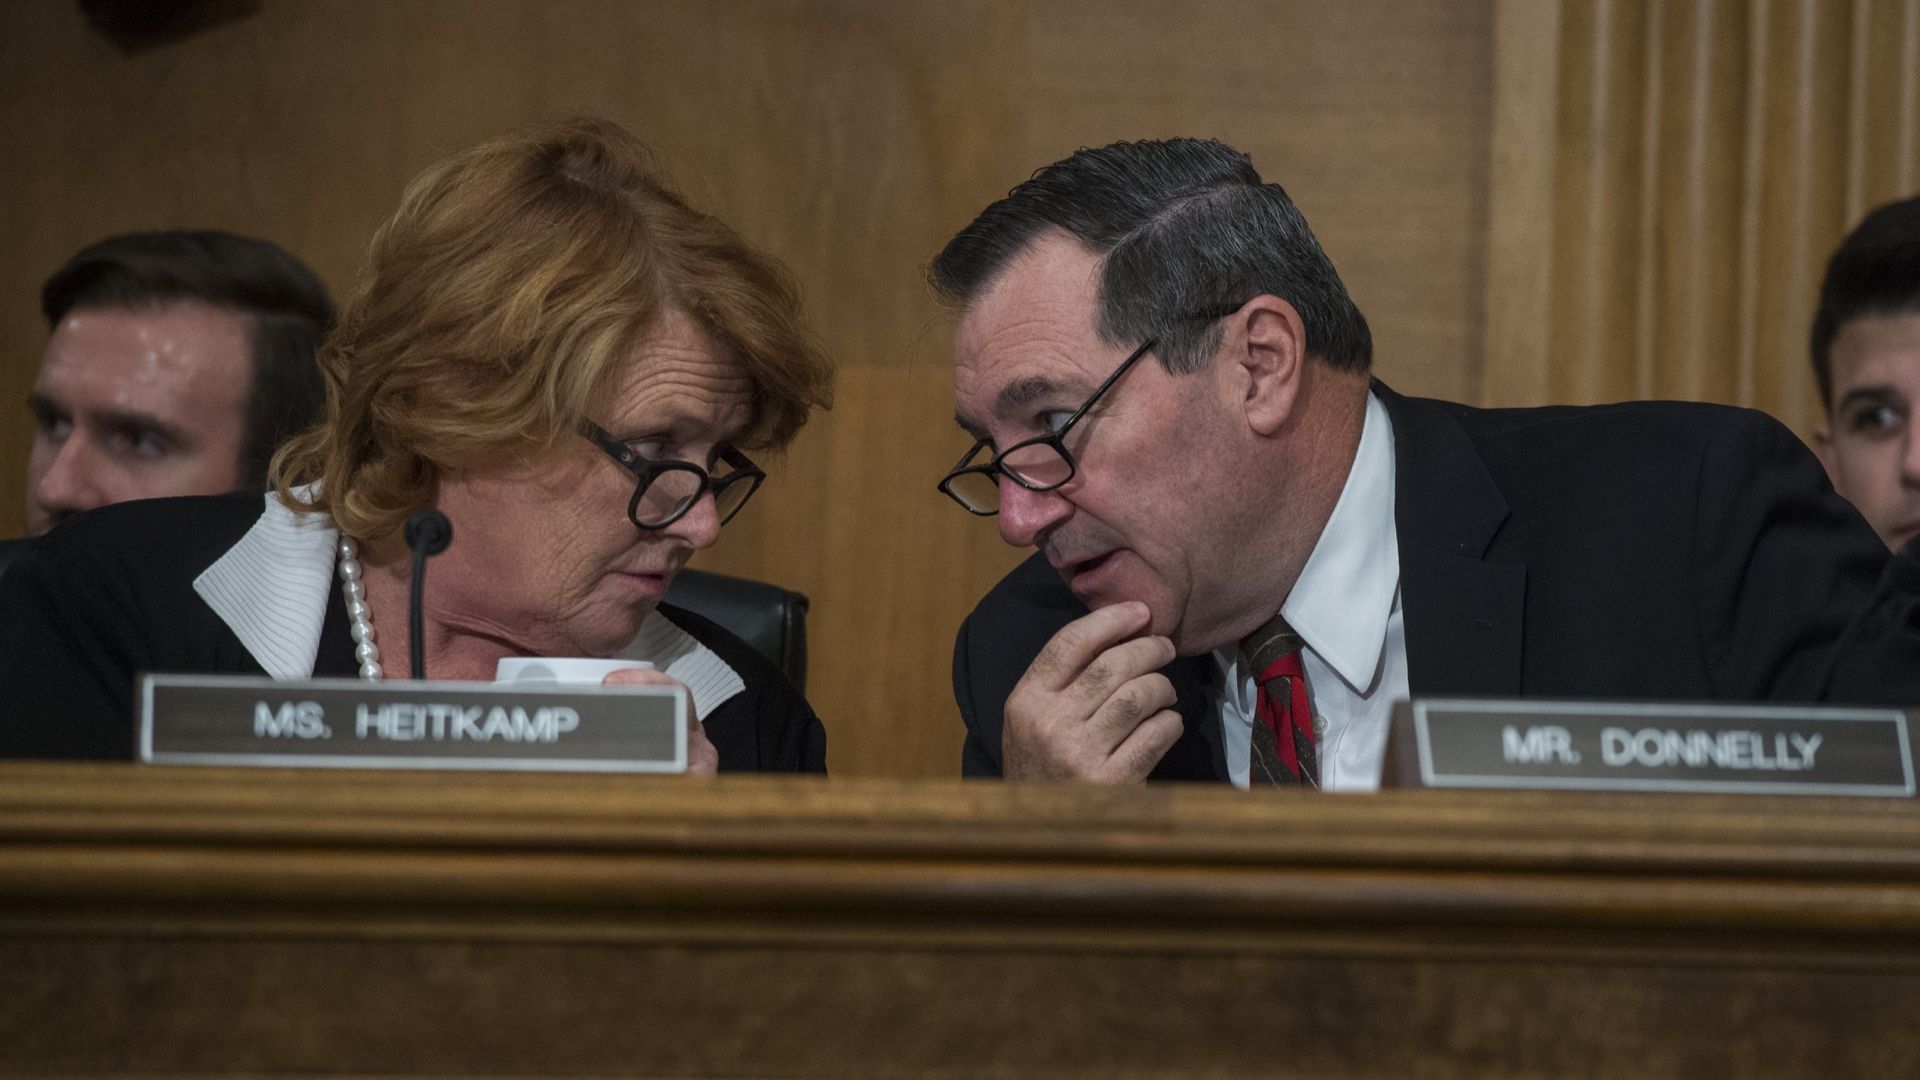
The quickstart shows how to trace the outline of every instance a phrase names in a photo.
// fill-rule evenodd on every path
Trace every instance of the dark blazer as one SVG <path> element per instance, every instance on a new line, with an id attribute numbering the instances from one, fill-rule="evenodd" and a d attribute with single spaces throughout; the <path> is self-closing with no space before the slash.
<path id="1" fill-rule="evenodd" d="M 261 666 L 192 588 L 192 579 L 240 540 L 261 514 L 259 493 L 213 497 L 152 500 L 110 506 L 70 519 L 18 558 L 0 580 L 0 758 L 129 758 L 133 750 L 134 677 L 139 672 L 266 674 Z M 728 632 L 692 612 L 663 605 L 662 614 L 716 653 L 741 676 L 746 689 L 705 716 L 703 727 L 718 752 L 721 771 L 825 771 L 825 730 L 802 696 L 769 660 Z M 331 588 L 315 666 L 315 676 L 352 677 L 358 672 L 342 597 Z"/>
<path id="2" fill-rule="evenodd" d="M 1763 413 L 1720 406 L 1674 403 L 1494 410 L 1400 396 L 1375 383 L 1394 428 L 1396 522 L 1410 691 L 1417 695 L 1457 694 L 1595 698 L 1920 702 L 1920 656 L 1906 611 L 1885 613 L 1874 630 L 1856 624 L 1874 599 L 1888 552 L 1854 509 L 1833 492 L 1819 463 L 1792 433 Z M 997 584 L 960 627 L 954 659 L 955 694 L 967 728 L 962 769 L 968 775 L 1000 775 L 1003 703 L 1031 660 L 1057 629 L 1086 611 L 1038 555 Z M 1180 658 L 1165 670 L 1176 689 L 1186 731 L 1153 773 L 1155 778 L 1226 779 L 1218 717 L 1207 696 L 1213 661 L 1204 656 Z M 1837 666 L 1842 638 L 1874 653 L 1869 661 Z"/>

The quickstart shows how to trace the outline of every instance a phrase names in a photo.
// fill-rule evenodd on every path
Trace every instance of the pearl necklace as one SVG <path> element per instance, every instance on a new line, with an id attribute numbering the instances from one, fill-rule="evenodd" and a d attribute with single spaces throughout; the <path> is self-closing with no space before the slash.
<path id="1" fill-rule="evenodd" d="M 350 635 L 356 644 L 355 654 L 361 678 L 372 683 L 383 680 L 383 671 L 372 622 L 372 611 L 366 602 L 362 568 L 357 557 L 357 545 L 343 532 L 338 539 L 338 572 L 347 613 L 350 620 Z"/>

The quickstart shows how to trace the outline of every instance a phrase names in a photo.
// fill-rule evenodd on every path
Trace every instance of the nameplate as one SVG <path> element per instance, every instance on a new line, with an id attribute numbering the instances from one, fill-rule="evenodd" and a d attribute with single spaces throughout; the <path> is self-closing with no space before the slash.
<path id="1" fill-rule="evenodd" d="M 1400 704 L 1394 718 L 1384 782 L 1390 786 L 1884 796 L 1910 796 L 1916 793 L 1907 714 L 1895 709 L 1699 704 L 1612 703 L 1432 698 Z"/>
<path id="2" fill-rule="evenodd" d="M 686 771 L 686 696 L 677 687 L 644 685 L 529 688 L 522 683 L 366 681 L 334 678 L 284 682 L 262 677 L 148 675 L 141 677 L 138 759 L 161 764 L 666 773 Z"/>

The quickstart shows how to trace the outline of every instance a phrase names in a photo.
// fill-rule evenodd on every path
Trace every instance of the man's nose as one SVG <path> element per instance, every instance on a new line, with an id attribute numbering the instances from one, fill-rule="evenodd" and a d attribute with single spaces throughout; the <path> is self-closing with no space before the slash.
<path id="1" fill-rule="evenodd" d="M 1015 547 L 1034 547 L 1042 534 L 1071 514 L 1071 504 L 1058 490 L 1039 492 L 1032 491 L 1002 475 L 999 479 L 1000 504 L 997 523 L 1004 542 Z"/>
<path id="2" fill-rule="evenodd" d="M 103 506 L 109 501 L 103 481 L 101 456 L 90 440 L 77 430 L 69 434 L 54 452 L 53 460 L 34 486 L 33 497 L 51 519 Z"/>

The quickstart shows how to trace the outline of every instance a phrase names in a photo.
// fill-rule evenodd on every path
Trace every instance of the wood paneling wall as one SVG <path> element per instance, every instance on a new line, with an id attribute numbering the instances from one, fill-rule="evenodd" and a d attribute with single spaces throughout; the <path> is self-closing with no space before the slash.
<path id="1" fill-rule="evenodd" d="M 842 774 L 949 775 L 957 768 L 959 727 L 947 680 L 952 633 L 971 604 L 1020 556 L 932 490 L 965 443 L 951 422 L 948 330 L 920 281 L 924 261 L 976 211 L 1036 168 L 1084 144 L 1175 134 L 1218 135 L 1244 148 L 1303 205 L 1375 326 L 1382 374 L 1404 391 L 1471 398 L 1480 379 L 1493 0 L 1405 3 L 1382 0 L 1205 0 L 1174 6 L 1140 0 L 652 0 L 265 0 L 258 14 L 132 57 L 89 33 L 72 0 L 16 0 L 0 15 L 0 355 L 0 536 L 17 533 L 28 430 L 20 408 L 46 335 L 35 310 L 40 280 L 83 242 L 130 228 L 216 226 L 273 238 L 309 259 L 340 294 L 349 287 L 367 240 L 410 176 L 438 157 L 520 122 L 581 109 L 612 116 L 651 143 L 680 186 L 795 267 L 822 335 L 842 365 L 838 406 L 805 432 L 767 489 L 700 565 L 777 581 L 813 596 L 811 696 L 830 729 L 832 769 Z"/>
<path id="2" fill-rule="evenodd" d="M 1805 433 L 1823 413 L 1808 364 L 1806 337 L 1828 253 L 1865 210 L 1920 187 L 1920 0 L 1510 0 L 1499 7 L 1489 261 L 1488 354 L 1478 397 L 1495 405 L 1658 397 L 1720 401 L 1763 408 Z"/>

